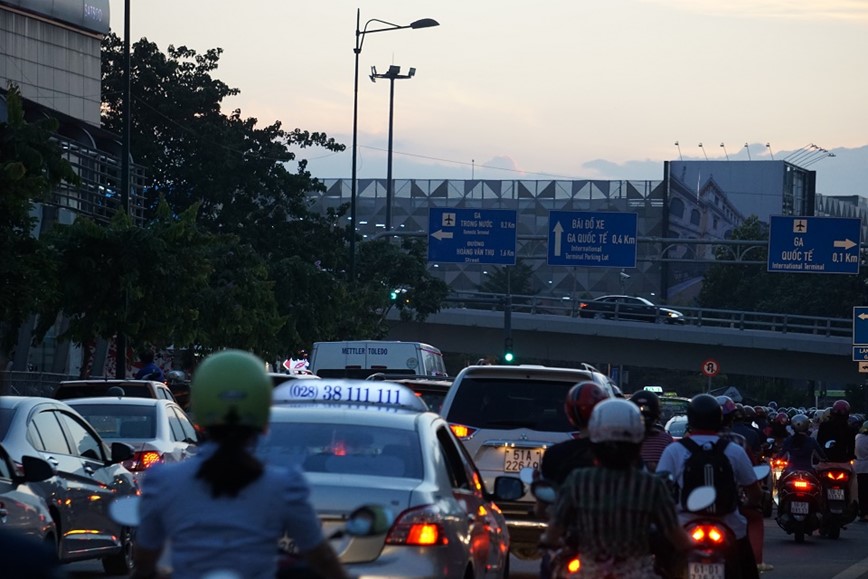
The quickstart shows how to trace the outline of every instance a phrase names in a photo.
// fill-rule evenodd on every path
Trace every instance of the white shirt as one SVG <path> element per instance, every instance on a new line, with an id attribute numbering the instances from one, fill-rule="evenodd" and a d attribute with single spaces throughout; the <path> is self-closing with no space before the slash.
<path id="1" fill-rule="evenodd" d="M 656 472 L 670 472 L 679 486 L 683 486 L 683 476 L 684 464 L 691 452 L 682 444 L 676 442 L 666 447 L 657 465 Z M 748 456 L 744 449 L 737 444 L 731 443 L 725 447 L 725 454 L 731 462 L 736 483 L 740 486 L 749 486 L 757 481 L 755 472 Z M 744 516 L 737 509 L 730 513 L 719 517 L 723 523 L 732 530 L 738 540 L 747 536 L 747 522 Z M 679 520 L 683 525 L 691 520 L 702 517 L 703 515 L 691 513 L 682 509 L 680 502 L 676 505 L 679 511 Z M 716 435 L 690 435 L 691 439 L 701 446 L 708 442 L 712 444 L 720 438 Z"/>
<path id="2" fill-rule="evenodd" d="M 858 474 L 868 474 L 868 434 L 859 433 L 855 437 L 855 454 L 856 458 L 855 463 L 855 472 Z"/>

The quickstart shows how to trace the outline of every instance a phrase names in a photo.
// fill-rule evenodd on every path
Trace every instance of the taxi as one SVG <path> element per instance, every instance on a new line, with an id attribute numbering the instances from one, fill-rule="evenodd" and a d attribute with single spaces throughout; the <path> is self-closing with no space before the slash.
<path id="1" fill-rule="evenodd" d="M 494 490 L 490 493 L 469 455 L 442 417 L 430 411 L 425 402 L 406 386 L 388 382 L 325 378 L 321 380 L 300 380 L 287 383 L 274 391 L 269 428 L 257 447 L 261 458 L 270 464 L 295 465 L 303 471 L 311 487 L 311 500 L 321 520 L 323 529 L 350 575 L 369 577 L 423 576 L 432 577 L 508 577 L 510 544 L 506 523 L 495 500 L 515 500 L 526 492 L 518 476 L 502 476 L 493 481 Z M 370 537 L 354 537 L 337 532 L 356 508 L 373 502 L 392 512 L 393 522 L 386 533 Z M 284 540 L 280 548 L 291 554 L 293 546 Z"/>

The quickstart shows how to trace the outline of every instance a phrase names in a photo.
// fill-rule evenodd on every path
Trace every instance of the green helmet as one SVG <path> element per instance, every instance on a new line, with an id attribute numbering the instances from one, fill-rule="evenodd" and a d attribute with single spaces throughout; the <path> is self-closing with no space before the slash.
<path id="1" fill-rule="evenodd" d="M 190 399 L 192 412 L 198 425 L 205 428 L 217 426 L 244 426 L 264 430 L 268 422 L 271 402 L 272 384 L 265 370 L 265 363 L 253 354 L 238 350 L 227 350 L 210 355 L 199 365 L 192 378 Z"/>

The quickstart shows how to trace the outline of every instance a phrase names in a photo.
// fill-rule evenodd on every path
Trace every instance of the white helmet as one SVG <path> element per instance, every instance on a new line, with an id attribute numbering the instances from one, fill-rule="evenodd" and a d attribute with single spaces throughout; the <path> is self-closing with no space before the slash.
<path id="1" fill-rule="evenodd" d="M 638 406 L 624 399 L 613 398 L 604 400 L 596 405 L 593 410 L 590 418 L 588 427 L 591 443 L 620 442 L 638 444 L 642 442 L 645 432 L 644 422 Z"/>

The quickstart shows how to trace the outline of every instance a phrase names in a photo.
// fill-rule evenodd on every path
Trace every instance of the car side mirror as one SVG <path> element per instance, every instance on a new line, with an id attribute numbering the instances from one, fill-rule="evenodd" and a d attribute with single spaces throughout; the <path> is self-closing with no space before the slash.
<path id="1" fill-rule="evenodd" d="M 498 476 L 494 482 L 494 492 L 493 497 L 495 500 L 514 501 L 519 499 L 526 494 L 526 490 L 525 485 L 520 478 L 509 476 Z"/>
<path id="2" fill-rule="evenodd" d="M 691 491 L 686 500 L 686 509 L 690 512 L 697 512 L 710 506 L 716 501 L 716 489 L 712 486 L 699 486 Z"/>
<path id="3" fill-rule="evenodd" d="M 752 467 L 758 480 L 762 480 L 766 478 L 770 473 L 771 469 L 768 464 L 762 464 Z"/>
<path id="4" fill-rule="evenodd" d="M 109 462 L 111 464 L 116 464 L 133 458 L 134 454 L 134 449 L 129 444 L 121 442 L 113 442 L 111 445 L 111 456 Z"/>
<path id="5" fill-rule="evenodd" d="M 830 449 L 834 447 L 835 445 L 835 440 L 829 440 L 824 445 L 826 449 Z"/>
<path id="6" fill-rule="evenodd" d="M 21 461 L 24 474 L 19 480 L 26 482 L 42 482 L 56 475 L 54 467 L 47 461 L 41 458 L 24 455 Z"/>

